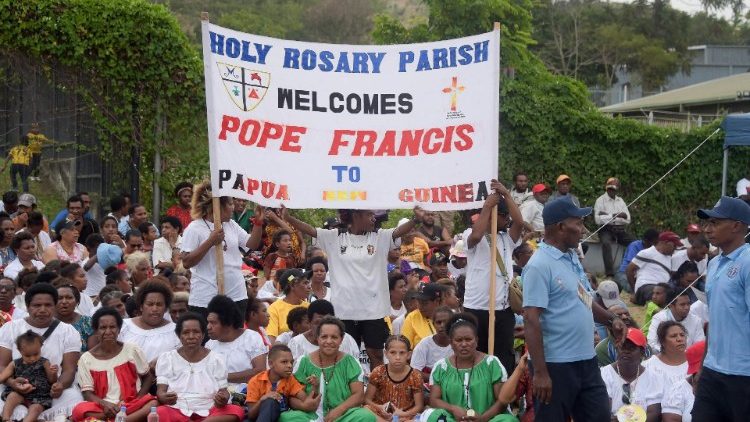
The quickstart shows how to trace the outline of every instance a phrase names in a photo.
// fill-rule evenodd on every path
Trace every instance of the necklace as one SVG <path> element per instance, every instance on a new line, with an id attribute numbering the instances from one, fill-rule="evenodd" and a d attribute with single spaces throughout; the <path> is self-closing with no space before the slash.
<path id="1" fill-rule="evenodd" d="M 636 399 L 635 389 L 640 375 L 640 368 L 641 366 L 639 362 L 635 378 L 631 381 L 623 384 L 623 390 L 622 401 L 624 405 L 630 405 L 635 403 Z M 622 375 L 619 366 L 619 362 L 616 362 L 615 367 L 617 373 L 620 378 L 624 381 L 626 381 Z"/>
<path id="2" fill-rule="evenodd" d="M 223 250 L 226 251 L 227 251 L 228 247 L 227 248 L 227 243 L 225 239 L 223 239 Z M 202 219 L 208 230 L 211 231 L 211 229 L 208 223 L 204 217 L 203 219 Z M 223 228 L 223 223 L 222 226 Z"/>
<path id="3" fill-rule="evenodd" d="M 324 392 L 324 412 L 327 413 L 332 407 L 329 401 L 329 394 L 327 394 L 328 386 L 330 382 L 331 382 L 335 375 L 336 365 L 338 361 L 338 351 L 336 354 L 331 370 L 330 374 L 327 374 L 324 365 L 322 356 L 318 350 L 318 355 L 320 362 L 321 367 L 321 371 L 325 387 Z"/>
<path id="4" fill-rule="evenodd" d="M 470 391 L 471 379 L 473 374 L 474 364 L 475 357 L 472 357 L 471 365 L 469 372 L 464 372 L 464 392 L 467 408 L 470 409 L 472 408 L 471 402 Z M 457 370 L 459 370 L 457 356 L 454 355 L 454 365 Z M 462 368 L 464 369 L 468 369 L 470 368 Z"/>

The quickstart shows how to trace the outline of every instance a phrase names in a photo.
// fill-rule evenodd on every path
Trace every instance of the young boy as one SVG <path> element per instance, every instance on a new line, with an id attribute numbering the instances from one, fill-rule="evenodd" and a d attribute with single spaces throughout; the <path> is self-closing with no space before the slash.
<path id="1" fill-rule="evenodd" d="M 281 334 L 276 339 L 275 344 L 287 344 L 291 338 L 308 330 L 310 327 L 309 321 L 307 315 L 307 308 L 303 307 L 298 307 L 292 309 L 287 316 L 287 325 L 292 330 Z"/>
<path id="2" fill-rule="evenodd" d="M 23 192 L 29 192 L 28 180 L 31 158 L 31 153 L 28 147 L 28 136 L 24 135 L 21 139 L 20 144 L 13 147 L 10 150 L 0 173 L 4 172 L 10 160 L 11 164 L 11 171 L 10 176 L 11 180 L 12 190 L 17 191 L 18 187 L 16 175 L 20 176 Z"/>
<path id="3" fill-rule="evenodd" d="M 317 393 L 318 389 L 313 387 L 314 393 L 309 397 L 305 394 L 303 385 L 299 383 L 292 373 L 294 360 L 291 351 L 286 345 L 278 344 L 272 346 L 268 354 L 269 370 L 257 374 L 248 381 L 247 388 L 246 403 L 249 409 L 247 418 L 252 421 L 278 421 L 282 412 L 292 412 L 299 413 L 299 420 L 313 420 L 317 418 L 315 412 L 320 402 L 321 395 Z"/>
<path id="4" fill-rule="evenodd" d="M 666 303 L 667 298 L 672 287 L 666 283 L 659 283 L 653 288 L 651 300 L 646 303 L 645 312 L 645 320 L 641 328 L 642 331 L 647 337 L 652 318 L 655 314 L 662 310 Z"/>

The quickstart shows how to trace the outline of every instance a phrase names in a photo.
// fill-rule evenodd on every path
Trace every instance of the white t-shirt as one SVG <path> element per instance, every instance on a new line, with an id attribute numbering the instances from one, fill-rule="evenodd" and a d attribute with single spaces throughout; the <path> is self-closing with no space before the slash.
<path id="1" fill-rule="evenodd" d="M 742 178 L 744 179 L 740 179 L 737 183 L 736 188 L 737 197 L 748 194 L 748 188 L 750 188 L 750 181 L 746 178 Z"/>
<path id="2" fill-rule="evenodd" d="M 490 256 L 490 245 L 485 235 L 473 248 L 467 248 L 467 268 L 464 299 L 464 308 L 478 310 L 489 310 Z M 514 242 L 507 232 L 499 232 L 497 236 L 497 249 L 502 257 L 509 278 L 513 276 L 513 267 L 512 251 L 521 244 L 521 238 Z M 499 261 L 496 266 L 496 286 L 495 309 L 499 311 L 509 307 L 508 296 L 508 281 L 502 274 L 499 267 Z M 463 234 L 463 239 L 468 239 L 472 229 L 468 228 Z"/>
<path id="3" fill-rule="evenodd" d="M 421 371 L 426 367 L 432 368 L 437 361 L 444 358 L 447 358 L 454 353 L 450 345 L 443 347 L 437 345 L 433 339 L 433 335 L 431 335 L 422 339 L 414 348 L 411 359 L 410 366 L 415 369 Z"/>
<path id="4" fill-rule="evenodd" d="M 279 297 L 276 293 L 276 288 L 275 288 L 273 280 L 269 279 L 263 285 L 258 291 L 257 296 L 258 299 L 278 299 Z"/>
<path id="5" fill-rule="evenodd" d="M 315 351 L 320 347 L 308 341 L 304 334 L 300 334 L 295 336 L 289 341 L 287 345 L 292 352 L 295 361 L 299 361 L 303 356 Z M 360 355 L 361 351 L 356 342 L 350 335 L 345 333 L 344 338 L 340 347 L 340 351 L 350 355 L 355 358 L 359 362 L 360 360 Z"/>
<path id="6" fill-rule="evenodd" d="M 275 340 L 274 344 L 288 344 L 290 340 L 294 337 L 294 333 L 291 331 L 286 331 L 275 338 Z"/>
<path id="7" fill-rule="evenodd" d="M 88 296 L 97 296 L 100 292 L 102 288 L 106 285 L 106 276 L 103 269 L 97 261 L 86 273 L 87 284 L 86 288 L 82 294 Z"/>
<path id="8" fill-rule="evenodd" d="M 233 219 L 222 224 L 225 235 L 226 249 L 223 253 L 224 267 L 224 278 L 225 294 L 235 302 L 247 299 L 247 291 L 245 282 L 241 271 L 242 257 L 238 247 L 247 245 L 250 235 L 237 224 Z M 192 274 L 189 305 L 199 307 L 206 307 L 210 301 L 218 292 L 216 281 L 216 274 L 215 247 L 214 245 L 194 267 L 190 268 Z M 183 234 L 181 252 L 191 252 L 197 249 L 209 236 L 214 227 L 213 222 L 201 218 L 189 225 Z M 218 246 L 223 249 L 223 243 Z"/>
<path id="9" fill-rule="evenodd" d="M 8 278 L 15 280 L 18 275 L 24 268 L 20 262 L 17 257 L 7 265 L 3 271 L 3 275 Z M 43 262 L 36 260 L 32 259 L 31 262 L 34 267 L 39 271 L 45 266 Z"/>
<path id="10" fill-rule="evenodd" d="M 698 300 L 692 304 L 690 308 L 690 314 L 696 317 L 701 320 L 702 324 L 709 323 L 709 318 L 708 307 L 705 303 L 700 300 Z"/>
<path id="11" fill-rule="evenodd" d="M 167 351 L 160 355 L 155 368 L 157 384 L 167 385 L 168 391 L 177 393 L 178 398 L 175 404 L 169 406 L 179 410 L 186 417 L 196 414 L 205 418 L 214 404 L 213 397 L 218 390 L 228 387 L 228 371 L 222 357 L 210 351 L 207 356 L 197 363 L 189 363 L 175 350 Z"/>
<path id="12" fill-rule="evenodd" d="M 318 244 L 328 256 L 329 273 L 331 277 L 331 301 L 336 311 L 336 316 L 343 320 L 374 320 L 383 318 L 389 315 L 390 303 L 387 268 L 387 257 L 390 250 L 398 246 L 392 237 L 394 229 L 382 229 L 362 235 L 356 235 L 318 228 L 317 233 Z"/>
<path id="13" fill-rule="evenodd" d="M 53 364 L 60 366 L 65 353 L 76 352 L 80 352 L 81 346 L 81 339 L 80 335 L 73 326 L 61 321 L 49 337 L 44 341 L 41 354 Z M 48 329 L 34 327 L 27 323 L 25 319 L 14 319 L 0 327 L 0 347 L 7 349 L 12 351 L 12 359 L 19 359 L 21 355 L 16 346 L 16 341 L 17 337 L 29 330 L 30 330 L 42 336 Z"/>
<path id="14" fill-rule="evenodd" d="M 542 204 L 535 199 L 524 202 L 520 207 L 520 211 L 523 217 L 523 220 L 531 225 L 535 231 L 539 231 L 544 230 L 544 224 L 542 216 L 542 212 L 544 208 L 544 204 Z"/>
<path id="15" fill-rule="evenodd" d="M 656 313 L 652 318 L 647 337 L 649 345 L 654 352 L 660 352 L 660 346 L 657 334 L 658 329 L 662 322 L 675 320 L 670 309 L 666 308 Z M 688 313 L 687 317 L 683 320 L 679 321 L 687 331 L 686 343 L 688 347 L 698 342 L 705 340 L 705 336 L 701 319 L 692 314 Z"/>
<path id="16" fill-rule="evenodd" d="M 400 335 L 401 333 L 401 329 L 405 320 L 406 314 L 405 314 L 398 317 L 391 322 L 392 334 L 395 335 Z"/>
<path id="17" fill-rule="evenodd" d="M 646 368 L 637 379 L 630 383 L 631 391 L 630 399 L 632 404 L 636 404 L 641 406 L 645 410 L 651 405 L 661 403 L 665 383 L 657 373 Z M 622 395 L 623 397 L 623 385 L 627 382 L 617 374 L 613 364 L 601 368 L 601 375 L 607 389 L 608 396 L 611 400 L 611 413 L 615 414 L 619 408 L 623 406 Z"/>
<path id="18" fill-rule="evenodd" d="M 464 267 L 459 269 L 455 267 L 452 263 L 451 261 L 447 264 L 451 279 L 456 279 L 462 275 L 466 275 L 466 273 L 467 269 L 465 265 Z"/>
<path id="19" fill-rule="evenodd" d="M 669 281 L 670 275 L 668 271 L 660 265 L 651 262 L 647 262 L 641 259 L 642 258 L 658 262 L 668 269 L 672 269 L 672 263 L 671 256 L 664 255 L 657 250 L 655 245 L 641 251 L 635 256 L 631 262 L 635 264 L 638 268 L 636 278 L 635 289 L 636 293 L 641 286 L 661 283 L 665 283 Z"/>
<path id="20" fill-rule="evenodd" d="M 687 249 L 683 249 L 675 251 L 671 257 L 672 267 L 671 265 L 672 271 L 677 271 L 680 266 L 685 262 L 690 260 L 687 254 Z M 698 268 L 698 274 L 701 275 L 706 274 L 706 272 L 708 261 L 708 257 L 703 257 L 705 258 L 699 261 L 694 261 Z"/>
<path id="21" fill-rule="evenodd" d="M 407 313 L 406 310 L 406 306 L 402 304 L 401 308 L 397 310 L 395 309 L 391 306 L 390 309 L 390 314 L 391 316 L 395 316 L 396 317 L 392 319 L 395 319 L 403 315 L 404 317 Z"/>
<path id="22" fill-rule="evenodd" d="M 687 361 L 679 365 L 674 366 L 665 364 L 655 354 L 652 357 L 643 362 L 643 366 L 655 373 L 664 380 L 665 385 L 672 385 L 686 378 L 687 374 L 688 365 Z M 651 331 L 650 327 L 649 331 Z"/>
<path id="23" fill-rule="evenodd" d="M 149 362 L 159 357 L 160 354 L 179 348 L 181 344 L 175 332 L 176 325 L 172 322 L 157 328 L 145 330 L 137 326 L 132 319 L 125 319 L 119 335 L 118 340 L 135 344 L 142 350 Z"/>
<path id="24" fill-rule="evenodd" d="M 210 340 L 206 343 L 206 347 L 221 357 L 226 366 L 229 373 L 240 372 L 252 368 L 252 360 L 257 357 L 267 353 L 268 349 L 265 345 L 259 333 L 248 329 L 243 332 L 238 338 L 231 342 L 220 342 L 216 340 Z"/>
<path id="25" fill-rule="evenodd" d="M 686 380 L 682 380 L 677 383 L 666 388 L 662 402 L 662 414 L 668 413 L 677 415 L 682 417 L 682 422 L 692 422 L 692 417 L 691 413 L 695 398 L 692 386 Z"/>
<path id="26" fill-rule="evenodd" d="M 160 237 L 154 241 L 152 253 L 152 262 L 154 269 L 154 274 L 158 275 L 161 270 L 155 267 L 161 262 L 166 262 L 171 263 L 173 254 L 172 247 L 167 239 Z M 175 248 L 180 248 L 182 244 L 182 236 L 179 235 L 175 244 Z"/>
<path id="27" fill-rule="evenodd" d="M 83 315 L 92 316 L 96 310 L 96 306 L 94 304 L 92 299 L 88 295 L 81 293 L 80 297 L 81 299 L 77 307 L 76 306 L 76 311 Z"/>

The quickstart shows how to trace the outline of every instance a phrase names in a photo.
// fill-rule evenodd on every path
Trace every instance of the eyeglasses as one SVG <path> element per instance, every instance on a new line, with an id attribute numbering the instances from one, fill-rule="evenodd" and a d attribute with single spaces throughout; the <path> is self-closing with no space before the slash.
<path id="1" fill-rule="evenodd" d="M 0 285 L 0 291 L 13 291 L 15 288 L 15 286 L 9 285 Z"/>
<path id="2" fill-rule="evenodd" d="M 624 386 L 622 387 L 623 391 L 622 399 L 621 399 L 624 405 L 630 405 L 631 403 L 631 390 L 630 385 L 631 384 L 627 383 L 622 385 Z"/>

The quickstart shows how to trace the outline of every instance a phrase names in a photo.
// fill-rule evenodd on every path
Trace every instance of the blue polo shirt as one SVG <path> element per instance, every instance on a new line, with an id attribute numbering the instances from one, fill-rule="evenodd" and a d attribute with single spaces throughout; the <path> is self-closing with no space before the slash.
<path id="1" fill-rule="evenodd" d="M 522 275 L 524 287 L 523 306 L 544 308 L 541 317 L 541 324 L 546 362 L 559 363 L 573 362 L 591 359 L 595 356 L 594 343 L 594 324 L 592 311 L 583 302 L 578 295 L 579 281 L 589 295 L 593 292 L 576 253 L 572 250 L 565 253 L 554 247 L 542 243 L 524 268 Z"/>
<path id="2" fill-rule="evenodd" d="M 709 313 L 708 350 L 703 365 L 720 373 L 731 375 L 750 376 L 750 245 L 746 244 L 727 255 L 721 254 L 708 263 L 706 289 Z"/>

